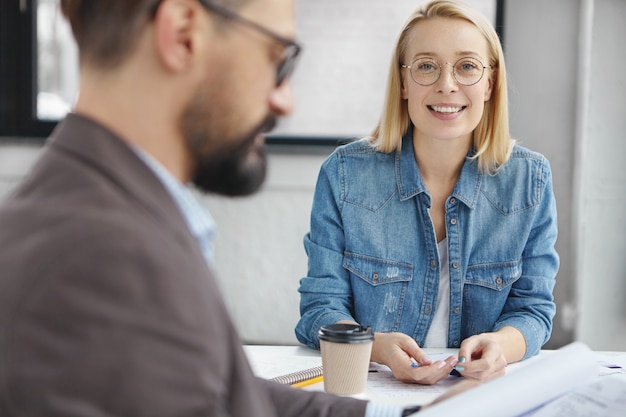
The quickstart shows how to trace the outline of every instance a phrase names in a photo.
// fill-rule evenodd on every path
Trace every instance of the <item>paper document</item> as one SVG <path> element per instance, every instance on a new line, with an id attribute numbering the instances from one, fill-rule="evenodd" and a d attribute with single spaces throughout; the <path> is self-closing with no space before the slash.
<path id="1" fill-rule="evenodd" d="M 426 409 L 415 415 L 421 417 L 436 417 L 456 415 L 460 413 L 465 417 L 519 417 L 534 409 L 595 380 L 598 374 L 598 363 L 592 351 L 585 345 L 579 342 L 575 342 L 536 360 L 504 376 L 496 378 Z"/>
<path id="2" fill-rule="evenodd" d="M 367 398 L 378 403 L 389 403 L 406 406 L 411 405 L 425 404 L 430 402 L 450 388 L 457 382 L 463 379 L 456 376 L 450 376 L 434 385 L 424 385 L 405 383 L 396 379 L 389 367 L 371 362 L 367 385 Z M 449 357 L 451 353 L 428 352 L 428 356 L 432 359 L 433 363 L 439 360 L 444 360 Z"/>
<path id="3" fill-rule="evenodd" d="M 525 415 L 529 417 L 624 417 L 626 414 L 626 379 L 614 376 L 604 376 L 597 378 L 595 382 L 585 385 L 571 392 L 564 395 L 536 410 Z"/>

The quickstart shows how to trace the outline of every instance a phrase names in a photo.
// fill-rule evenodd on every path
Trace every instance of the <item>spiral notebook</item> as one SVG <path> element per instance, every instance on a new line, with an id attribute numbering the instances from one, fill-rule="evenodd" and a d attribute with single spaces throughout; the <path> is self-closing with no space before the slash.
<path id="1" fill-rule="evenodd" d="M 323 371 L 322 366 L 318 366 L 311 368 L 293 372 L 283 375 L 278 376 L 270 379 L 272 381 L 277 382 L 282 384 L 293 385 L 297 385 L 308 381 L 317 379 L 323 376 Z"/>
<path id="2" fill-rule="evenodd" d="M 321 382 L 322 370 L 321 355 L 318 351 L 299 346 L 254 346 L 254 349 L 244 346 L 247 355 L 251 366 L 255 374 L 260 377 L 284 384 L 293 385 L 302 384 L 308 382 Z"/>

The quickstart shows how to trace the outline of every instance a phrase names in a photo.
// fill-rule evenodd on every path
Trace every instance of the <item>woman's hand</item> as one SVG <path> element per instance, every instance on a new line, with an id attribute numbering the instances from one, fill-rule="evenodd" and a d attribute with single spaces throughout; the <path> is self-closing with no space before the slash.
<path id="1" fill-rule="evenodd" d="M 434 384 L 441 380 L 446 378 L 457 363 L 457 359 L 453 356 L 448 357 L 445 361 L 440 360 L 433 363 L 427 355 L 417 344 L 411 337 L 402 333 L 376 333 L 371 356 L 372 361 L 388 366 L 392 371 L 395 378 L 403 382 L 430 385 Z M 416 361 L 417 365 L 412 365 L 412 358 Z"/>
<path id="2" fill-rule="evenodd" d="M 524 355 L 526 347 L 524 339 L 521 333 L 516 329 L 512 327 L 505 327 L 496 332 L 479 334 L 468 338 L 463 341 L 459 350 L 459 362 L 456 368 L 464 377 L 480 380 L 487 380 L 504 374 L 506 365 L 509 363 L 519 361 Z"/>

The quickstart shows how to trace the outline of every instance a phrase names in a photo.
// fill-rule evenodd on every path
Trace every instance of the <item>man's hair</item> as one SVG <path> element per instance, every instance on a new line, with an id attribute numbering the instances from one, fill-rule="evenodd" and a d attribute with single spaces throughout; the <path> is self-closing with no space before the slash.
<path id="1" fill-rule="evenodd" d="M 79 51 L 79 59 L 81 63 L 87 63 L 103 68 L 113 68 L 122 62 L 136 47 L 141 33 L 147 23 L 153 19 L 159 6 L 163 0 L 60 0 L 61 10 L 70 23 Z M 244 0 L 202 0 L 207 2 L 218 3 L 227 7 L 238 7 Z"/>
<path id="2" fill-rule="evenodd" d="M 74 37 L 78 45 L 80 62 L 106 68 L 114 67 L 121 62 L 135 47 L 146 22 L 151 19 L 161 0 L 61 0 L 61 10 L 70 23 Z"/>
<path id="3" fill-rule="evenodd" d="M 401 98 L 402 79 L 401 69 L 408 48 L 409 36 L 413 28 L 421 21 L 440 17 L 462 19 L 471 23 L 482 33 L 488 43 L 488 63 L 493 69 L 493 89 L 490 99 L 486 102 L 482 117 L 473 134 L 474 156 L 483 172 L 494 173 L 508 160 L 515 142 L 510 136 L 509 130 L 506 73 L 503 52 L 498 35 L 489 21 L 481 14 L 468 6 L 456 1 L 438 0 L 418 8 L 409 18 L 402 30 L 398 39 L 391 62 L 383 112 L 380 121 L 372 133 L 370 139 L 372 145 L 382 152 L 391 152 L 400 149 L 403 136 L 410 124 L 407 101 Z"/>

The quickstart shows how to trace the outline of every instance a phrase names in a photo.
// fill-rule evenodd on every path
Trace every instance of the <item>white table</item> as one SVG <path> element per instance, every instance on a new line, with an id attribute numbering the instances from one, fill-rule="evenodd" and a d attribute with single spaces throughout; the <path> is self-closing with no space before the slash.
<path id="1" fill-rule="evenodd" d="M 402 383 L 394 378 L 389 368 L 372 363 L 369 370 L 377 370 L 369 373 L 367 389 L 362 397 L 377 402 L 405 405 L 411 405 L 428 403 L 454 385 L 460 378 L 451 376 L 437 384 L 432 386 Z M 296 346 L 245 345 L 244 349 L 250 361 L 251 366 L 256 375 L 266 378 L 270 378 L 299 370 L 306 369 L 321 365 L 321 356 L 319 351 L 313 350 L 300 345 Z M 598 362 L 598 376 L 614 373 L 621 375 L 626 381 L 626 352 L 592 352 Z M 542 350 L 540 354 L 523 362 L 512 364 L 507 367 L 507 374 L 512 373 L 546 357 L 557 351 L 547 350 Z M 434 359 L 458 354 L 458 349 L 423 349 Z M 322 382 L 305 387 L 309 390 L 323 390 Z"/>

